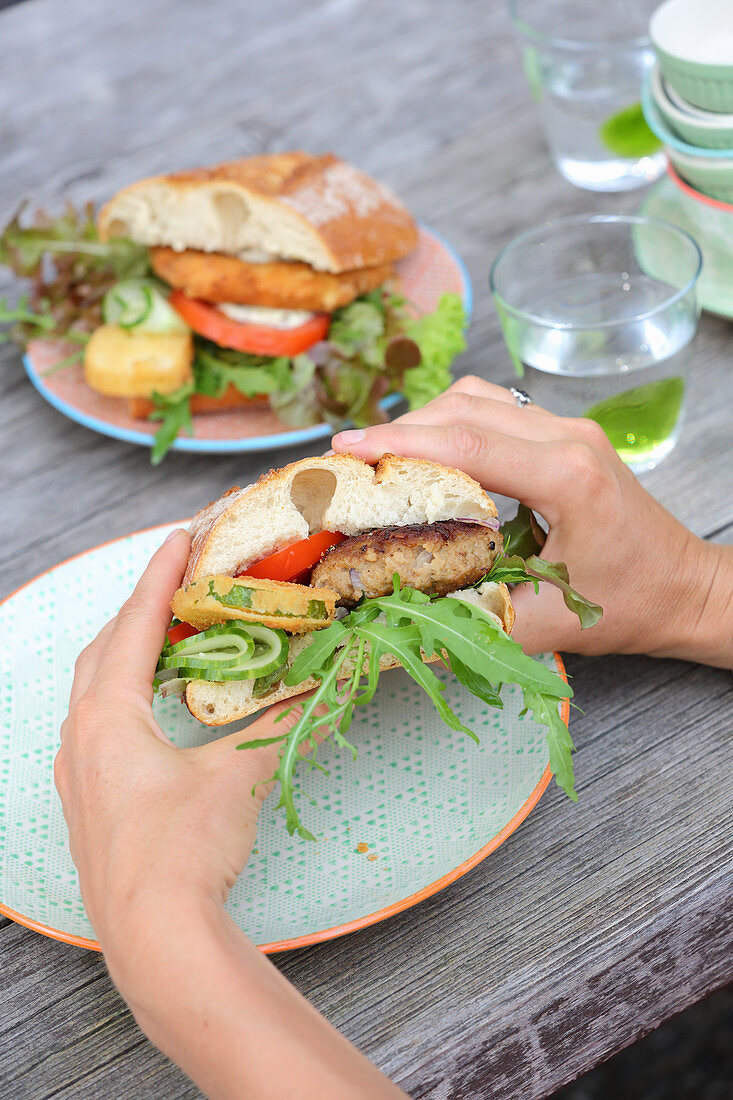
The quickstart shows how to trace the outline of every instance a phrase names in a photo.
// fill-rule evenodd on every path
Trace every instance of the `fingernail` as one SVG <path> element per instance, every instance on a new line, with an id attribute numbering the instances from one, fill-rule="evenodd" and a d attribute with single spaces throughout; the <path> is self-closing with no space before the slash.
<path id="1" fill-rule="evenodd" d="M 360 442 L 364 439 L 366 434 L 364 430 L 360 429 L 349 430 L 338 433 L 334 438 L 334 440 L 338 440 L 340 444 L 351 445 Z"/>
<path id="2" fill-rule="evenodd" d="M 166 537 L 162 545 L 164 545 L 171 541 L 182 533 L 185 533 L 183 528 L 177 528 L 170 532 Z"/>

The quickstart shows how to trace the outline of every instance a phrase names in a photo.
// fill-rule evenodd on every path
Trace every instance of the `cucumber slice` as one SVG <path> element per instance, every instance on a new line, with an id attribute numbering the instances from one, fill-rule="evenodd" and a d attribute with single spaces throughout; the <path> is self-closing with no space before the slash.
<path id="1" fill-rule="evenodd" d="M 156 283 L 151 280 L 137 279 L 128 279 L 120 282 L 111 287 L 104 297 L 102 309 L 105 323 L 117 325 L 125 329 L 160 335 L 179 333 L 184 334 L 190 330 L 180 316 L 169 304 L 164 294 Z"/>
<path id="2" fill-rule="evenodd" d="M 236 666 L 253 656 L 255 652 L 255 642 L 249 634 L 239 630 L 225 630 L 212 633 L 210 629 L 177 643 L 160 659 L 158 667 L 162 669 L 175 669 L 183 666 L 203 668 Z"/>
<path id="3" fill-rule="evenodd" d="M 287 670 L 287 663 L 285 662 L 268 674 L 257 678 L 253 687 L 253 698 L 261 698 L 270 693 L 281 681 Z"/>
<path id="4" fill-rule="evenodd" d="M 141 281 L 129 280 L 114 285 L 107 293 L 103 301 L 103 318 L 106 323 L 118 325 L 123 328 L 133 328 L 143 323 L 152 310 L 153 295 L 151 287 Z"/>
<path id="5" fill-rule="evenodd" d="M 204 639 L 218 639 L 217 644 L 223 646 L 237 644 L 234 638 L 243 639 L 246 646 L 250 642 L 254 647 L 254 642 L 247 626 L 239 621 L 233 620 L 225 623 L 217 623 L 210 626 L 203 631 L 184 639 L 172 645 L 168 644 L 164 651 L 166 656 L 176 653 L 186 652 L 189 647 L 195 649 L 200 646 Z M 177 625 L 179 621 L 175 619 L 172 625 Z"/>
<path id="6" fill-rule="evenodd" d="M 265 677 L 283 665 L 288 655 L 289 643 L 287 634 L 283 630 L 269 628 L 260 624 L 248 623 L 247 630 L 254 639 L 255 647 L 254 654 L 235 665 L 202 668 L 189 665 L 185 656 L 179 664 L 179 673 L 183 677 L 214 682 L 222 682 Z"/>

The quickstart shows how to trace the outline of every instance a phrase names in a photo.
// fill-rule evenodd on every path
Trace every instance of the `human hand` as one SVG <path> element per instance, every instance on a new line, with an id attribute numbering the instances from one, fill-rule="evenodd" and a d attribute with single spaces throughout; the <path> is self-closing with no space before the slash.
<path id="1" fill-rule="evenodd" d="M 67 717 L 62 727 L 62 744 L 55 762 L 55 777 L 69 830 L 72 856 L 77 867 L 85 906 L 108 961 L 134 954 L 135 937 L 152 910 L 223 902 L 249 856 L 255 838 L 258 814 L 277 765 L 277 745 L 237 753 L 243 734 L 235 733 L 195 749 L 175 749 L 152 715 L 152 678 L 170 619 L 169 600 L 180 583 L 190 549 L 188 534 L 181 530 L 174 532 L 154 556 L 129 600 L 78 658 Z M 248 727 L 248 737 L 268 736 L 275 715 L 288 706 L 274 707 Z M 287 729 L 298 717 L 295 711 L 279 724 Z"/>
<path id="2" fill-rule="evenodd" d="M 277 764 L 277 745 L 237 753 L 241 731 L 196 749 L 175 749 L 152 715 L 152 678 L 170 619 L 169 602 L 182 577 L 191 547 L 187 533 L 178 530 L 158 549 L 129 600 L 78 659 L 55 772 L 84 902 L 115 982 L 131 1006 L 141 1028 L 215 1100 L 252 1096 L 397 1100 L 405 1096 L 311 1008 L 226 915 L 222 904 L 253 847 L 258 814 Z M 248 738 L 266 737 L 283 705 L 271 709 L 247 728 Z M 279 724 L 286 727 L 298 718 L 297 708 Z"/>
<path id="3" fill-rule="evenodd" d="M 529 654 L 555 649 L 591 654 L 614 652 L 684 657 L 726 667 L 733 661 L 731 633 L 722 629 L 714 613 L 713 589 L 727 576 L 729 602 L 732 563 L 727 548 L 710 545 L 697 538 L 647 493 L 620 459 L 601 428 L 590 419 L 558 417 L 534 405 L 518 408 L 508 390 L 469 376 L 424 407 L 387 424 L 336 434 L 332 446 L 337 453 L 349 451 L 373 463 L 385 452 L 430 459 L 465 470 L 488 490 L 518 499 L 543 516 L 550 528 L 541 558 L 566 562 L 573 587 L 604 608 L 600 624 L 583 631 L 555 588 L 543 583 L 537 596 L 529 585 L 518 586 L 511 595 L 518 615 L 514 635 Z"/>

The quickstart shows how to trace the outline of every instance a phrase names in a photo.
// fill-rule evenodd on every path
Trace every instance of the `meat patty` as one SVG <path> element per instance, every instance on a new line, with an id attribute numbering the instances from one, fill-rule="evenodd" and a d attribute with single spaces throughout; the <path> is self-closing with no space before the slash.
<path id="1" fill-rule="evenodd" d="M 441 596 L 476 582 L 487 572 L 501 551 L 501 535 L 487 527 L 457 520 L 450 520 L 429 524 L 381 528 L 348 538 L 326 552 L 313 571 L 311 584 L 328 588 L 338 593 L 340 605 L 351 606 L 364 594 L 368 597 L 379 597 L 393 592 L 393 573 L 399 574 L 403 585 Z"/>

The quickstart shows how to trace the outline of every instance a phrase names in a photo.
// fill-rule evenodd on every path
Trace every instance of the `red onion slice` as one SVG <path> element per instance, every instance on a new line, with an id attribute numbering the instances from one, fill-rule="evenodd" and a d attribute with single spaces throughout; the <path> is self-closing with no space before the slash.
<path id="1" fill-rule="evenodd" d="M 500 523 L 498 519 L 493 518 L 488 520 L 465 517 L 456 517 L 457 522 L 460 522 L 480 525 L 496 531 L 500 531 Z"/>

